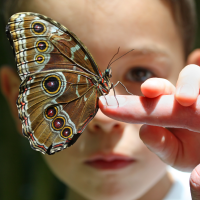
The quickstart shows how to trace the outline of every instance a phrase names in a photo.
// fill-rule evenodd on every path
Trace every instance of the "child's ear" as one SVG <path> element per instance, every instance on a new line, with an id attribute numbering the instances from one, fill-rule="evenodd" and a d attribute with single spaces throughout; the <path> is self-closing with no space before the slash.
<path id="1" fill-rule="evenodd" d="M 20 81 L 19 77 L 15 71 L 11 67 L 7 66 L 2 66 L 0 69 L 0 82 L 1 90 L 7 101 L 10 108 L 12 114 L 16 122 L 17 127 L 20 132 L 21 132 L 21 123 L 18 117 L 18 113 L 17 109 L 16 102 L 18 96 L 19 90 Z"/>
<path id="2" fill-rule="evenodd" d="M 195 64 L 199 66 L 200 66 L 200 49 L 194 49 L 196 50 L 192 51 L 188 57 L 187 62 L 187 64 Z"/>

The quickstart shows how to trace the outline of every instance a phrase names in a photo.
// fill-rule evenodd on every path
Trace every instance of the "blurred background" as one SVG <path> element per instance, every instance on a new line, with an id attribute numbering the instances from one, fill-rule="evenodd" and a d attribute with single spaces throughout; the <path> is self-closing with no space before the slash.
<path id="1" fill-rule="evenodd" d="M 64 198 L 65 192 L 65 187 L 51 172 L 42 158 L 41 153 L 33 151 L 30 147 L 27 139 L 23 137 L 18 133 L 16 129 L 15 124 L 11 116 L 7 103 L 0 90 L 0 159 L 0 200 L 41 200 L 55 200 L 55 199 L 59 200 Z M 5 23 L 2 15 L 0 12 L 0 66 L 5 64 L 15 66 L 14 57 L 12 53 L 10 45 L 6 37 L 4 32 L 6 23 Z M 199 23 L 197 34 L 195 46 L 194 48 L 200 48 L 200 1 L 196 0 L 196 7 L 198 15 L 198 25 Z M 0 9 L 2 6 L 2 0 L 0 0 Z"/>

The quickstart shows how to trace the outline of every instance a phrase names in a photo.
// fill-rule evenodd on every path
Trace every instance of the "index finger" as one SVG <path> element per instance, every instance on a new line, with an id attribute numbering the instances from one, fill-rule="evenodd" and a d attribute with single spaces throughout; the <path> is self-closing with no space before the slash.
<path id="1" fill-rule="evenodd" d="M 139 97 L 139 96 L 120 95 L 115 97 L 113 96 L 106 96 L 108 106 L 104 97 L 100 97 L 99 107 L 104 114 L 116 120 L 125 122 L 130 123 L 141 124 L 145 124 L 157 126 L 169 127 L 180 128 L 184 128 L 193 131 L 200 132 L 200 125 L 199 121 L 200 117 L 200 96 L 198 96 L 196 103 L 190 106 L 186 107 L 179 104 L 174 97 L 174 95 L 165 95 L 154 98 Z M 119 107 L 117 103 L 116 98 L 118 99 Z"/>

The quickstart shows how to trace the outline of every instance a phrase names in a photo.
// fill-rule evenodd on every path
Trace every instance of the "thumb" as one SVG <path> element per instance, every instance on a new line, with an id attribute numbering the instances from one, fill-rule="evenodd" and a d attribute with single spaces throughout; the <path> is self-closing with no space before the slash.
<path id="1" fill-rule="evenodd" d="M 190 178 L 190 188 L 191 192 L 192 200 L 199 200 L 200 198 L 200 164 L 196 166 L 192 172 Z"/>

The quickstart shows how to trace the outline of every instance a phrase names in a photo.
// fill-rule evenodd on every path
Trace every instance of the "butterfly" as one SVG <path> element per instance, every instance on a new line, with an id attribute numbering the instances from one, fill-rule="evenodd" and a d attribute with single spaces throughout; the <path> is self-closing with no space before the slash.
<path id="1" fill-rule="evenodd" d="M 17 102 L 16 102 L 20 119 L 22 123 L 22 131 L 24 136 L 29 140 L 30 144 L 33 149 L 42 153 L 51 155 L 68 147 L 75 143 L 78 138 L 84 130 L 89 122 L 94 118 L 98 110 L 98 101 L 100 96 L 108 94 L 113 85 L 110 81 L 112 74 L 111 69 L 107 68 L 102 74 L 94 59 L 84 44 L 78 38 L 75 34 L 59 23 L 45 16 L 35 13 L 25 12 L 12 15 L 6 27 L 6 33 L 14 52 L 17 65 L 17 70 L 21 80 Z"/>

